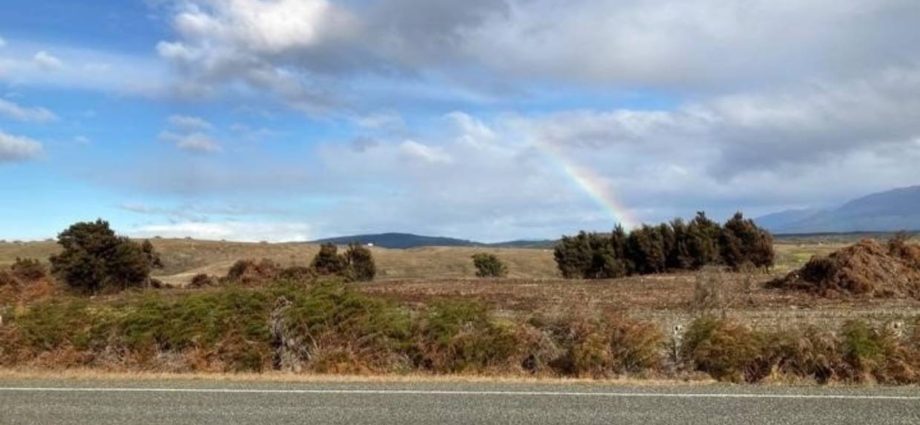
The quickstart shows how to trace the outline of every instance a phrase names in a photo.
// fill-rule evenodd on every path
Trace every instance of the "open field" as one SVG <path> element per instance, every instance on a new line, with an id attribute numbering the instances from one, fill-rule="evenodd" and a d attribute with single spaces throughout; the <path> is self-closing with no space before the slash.
<path id="1" fill-rule="evenodd" d="M 43 280 L 28 297 L 0 298 L 0 313 L 9 316 L 11 325 L 0 329 L 12 342 L 0 355 L 5 367 L 32 369 L 86 368 L 120 372 L 259 372 L 279 369 L 320 373 L 392 374 L 441 373 L 462 375 L 612 377 L 625 373 L 651 379 L 699 379 L 701 369 L 686 368 L 690 353 L 672 351 L 691 330 L 711 319 L 725 336 L 744 343 L 725 369 L 705 369 L 714 379 L 738 381 L 798 382 L 827 372 L 841 382 L 865 382 L 869 372 L 881 382 L 916 383 L 920 375 L 915 373 L 920 299 L 906 296 L 817 296 L 808 293 L 767 288 L 766 283 L 807 262 L 814 255 L 825 255 L 846 245 L 834 243 L 778 243 L 776 267 L 772 271 L 731 272 L 712 266 L 699 271 L 585 281 L 561 279 L 555 269 L 552 250 L 533 249 L 423 248 L 404 250 L 373 249 L 379 272 L 374 282 L 343 284 L 335 280 L 277 280 L 236 283 L 193 289 L 181 288 L 196 274 L 224 275 L 235 260 L 268 258 L 284 266 L 306 266 L 319 248 L 308 244 L 253 244 L 183 240 L 154 240 L 166 266 L 157 277 L 178 287 L 163 289 L 138 289 L 90 298 L 75 296 Z M 0 244 L 0 265 L 24 256 L 45 260 L 58 249 L 52 243 Z M 508 263 L 509 277 L 497 279 L 475 278 L 471 255 L 486 250 Z M 851 345 L 865 343 L 878 345 L 867 353 L 891 353 L 865 362 L 847 354 Z M 857 318 L 865 328 L 843 339 L 847 323 Z M 808 356 L 830 356 L 827 365 L 811 362 Z M 882 330 L 896 325 L 899 335 L 890 339 Z M 633 355 L 615 354 L 619 346 L 637 350 Z"/>
<path id="2" fill-rule="evenodd" d="M 591 314 L 617 311 L 659 323 L 664 327 L 687 321 L 700 312 L 694 301 L 697 281 L 715 280 L 723 300 L 717 310 L 755 326 L 778 327 L 796 325 L 800 323 L 835 324 L 850 318 L 862 318 L 877 322 L 901 321 L 920 316 L 920 301 L 908 299 L 827 299 L 804 294 L 765 289 L 763 283 L 802 265 L 815 255 L 825 255 L 846 245 L 841 241 L 821 242 L 825 240 L 795 240 L 776 244 L 777 264 L 771 273 L 744 274 L 714 271 L 631 277 L 613 280 L 584 281 L 562 279 L 557 271 L 551 250 L 498 248 L 430 247 L 401 250 L 372 248 L 379 271 L 374 283 L 354 285 L 361 291 L 420 306 L 443 298 L 463 298 L 481 301 L 506 315 L 557 314 L 579 311 Z M 180 239 L 153 239 L 153 243 L 163 257 L 165 268 L 155 272 L 155 277 L 174 286 L 183 286 L 196 274 L 224 275 L 235 261 L 245 258 L 268 258 L 284 266 L 307 265 L 318 250 L 318 246 L 301 243 L 242 243 Z M 17 257 L 46 259 L 59 250 L 54 242 L 5 243 L 0 243 L 0 267 L 11 264 Z M 470 257 L 476 252 L 492 252 L 508 265 L 509 277 L 502 279 L 477 279 Z"/>
<path id="3" fill-rule="evenodd" d="M 538 279 L 555 277 L 557 273 L 551 250 L 503 248 L 427 247 L 402 250 L 372 248 L 378 271 L 378 279 L 410 279 L 436 276 L 442 278 L 461 278 L 474 276 L 475 270 L 470 259 L 473 254 L 479 252 L 492 252 L 509 265 L 509 277 Z M 180 286 L 186 284 L 196 274 L 224 275 L 236 260 L 249 258 L 256 259 L 266 258 L 285 266 L 301 265 L 305 267 L 319 250 L 319 246 L 302 243 L 243 243 L 178 239 L 151 239 L 152 243 L 163 258 L 165 269 L 154 271 L 154 277 L 170 284 Z M 36 258 L 45 261 L 59 251 L 56 243 L 43 241 L 22 243 L 0 242 L 0 267 L 12 264 L 17 257 Z"/>
<path id="4" fill-rule="evenodd" d="M 427 247 L 402 250 L 376 248 L 372 248 L 378 269 L 378 280 L 434 278 L 442 279 L 465 278 L 473 277 L 475 273 L 470 257 L 476 252 L 492 252 L 508 265 L 510 279 L 552 279 L 560 277 L 553 258 L 553 252 L 549 249 L 448 247 Z M 244 243 L 179 239 L 151 239 L 152 244 L 163 257 L 165 269 L 155 271 L 154 276 L 167 283 L 182 286 L 197 273 L 224 275 L 235 261 L 247 258 L 258 259 L 267 258 L 284 266 L 299 265 L 308 265 L 310 260 L 318 252 L 318 246 L 304 243 Z M 845 245 L 841 242 L 826 243 L 820 242 L 796 241 L 776 244 L 777 260 L 776 272 L 783 272 L 799 267 L 815 254 L 826 254 Z M 45 261 L 59 250 L 57 243 L 49 241 L 35 242 L 0 242 L 0 268 L 12 264 L 17 257 L 38 259 Z"/>

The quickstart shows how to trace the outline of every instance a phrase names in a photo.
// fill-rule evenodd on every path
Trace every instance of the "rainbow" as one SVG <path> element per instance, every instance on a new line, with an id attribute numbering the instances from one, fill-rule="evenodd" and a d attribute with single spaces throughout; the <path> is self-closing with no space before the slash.
<path id="1" fill-rule="evenodd" d="M 558 166 L 565 174 L 573 182 L 596 202 L 610 216 L 614 223 L 622 225 L 627 230 L 633 229 L 641 223 L 631 212 L 615 195 L 610 183 L 591 169 L 579 165 L 570 159 L 561 151 L 548 143 L 536 142 L 535 146 L 552 162 Z"/>

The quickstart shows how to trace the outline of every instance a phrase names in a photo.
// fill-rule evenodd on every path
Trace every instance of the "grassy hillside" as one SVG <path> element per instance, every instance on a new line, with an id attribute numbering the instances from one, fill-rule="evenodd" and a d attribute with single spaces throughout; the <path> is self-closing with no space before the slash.
<path id="1" fill-rule="evenodd" d="M 553 278 L 557 274 L 551 250 L 537 249 L 452 247 L 431 247 L 397 250 L 374 247 L 372 249 L 378 268 L 378 279 L 409 279 L 435 277 L 452 278 L 470 277 L 476 274 L 470 257 L 477 252 L 493 252 L 509 266 L 509 277 L 537 279 Z M 180 239 L 155 239 L 151 241 L 164 260 L 165 269 L 154 272 L 156 278 L 171 284 L 186 284 L 196 273 L 222 275 L 239 259 L 252 258 L 256 259 L 267 258 L 286 266 L 295 265 L 307 265 L 320 248 L 315 244 L 295 243 L 270 244 L 266 243 L 245 243 Z M 54 242 L 7 243 L 0 243 L 0 266 L 11 264 L 16 257 L 35 258 L 45 261 L 59 249 Z"/>

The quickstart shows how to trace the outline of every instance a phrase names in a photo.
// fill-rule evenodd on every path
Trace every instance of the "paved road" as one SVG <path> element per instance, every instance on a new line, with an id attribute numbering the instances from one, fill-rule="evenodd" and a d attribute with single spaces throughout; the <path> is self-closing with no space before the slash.
<path id="1" fill-rule="evenodd" d="M 0 425 L 27 424 L 158 424 L 272 424 L 497 424 L 784 424 L 920 424 L 920 388 L 837 389 L 710 386 L 637 387 L 584 384 L 575 385 L 436 383 L 412 384 L 360 383 L 298 384 L 179 381 L 126 382 L 122 381 L 0 381 Z"/>

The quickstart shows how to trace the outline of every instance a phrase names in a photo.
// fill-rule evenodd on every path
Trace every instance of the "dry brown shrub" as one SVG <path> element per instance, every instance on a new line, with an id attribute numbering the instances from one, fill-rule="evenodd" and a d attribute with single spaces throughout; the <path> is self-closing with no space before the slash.
<path id="1" fill-rule="evenodd" d="M 920 297 L 920 265 L 918 252 L 919 248 L 913 245 L 900 245 L 892 247 L 886 247 L 874 240 L 864 240 L 856 244 L 837 251 L 826 257 L 814 257 L 804 267 L 781 278 L 768 283 L 769 287 L 805 291 L 823 296 L 831 296 L 840 294 L 861 295 L 869 295 L 879 297 L 903 296 Z"/>
<path id="2" fill-rule="evenodd" d="M 203 273 L 201 273 L 194 276 L 190 281 L 186 288 L 195 289 L 213 286 L 217 284 L 217 280 L 213 277 Z"/>
<path id="3" fill-rule="evenodd" d="M 257 285 L 266 283 L 278 277 L 281 271 L 281 267 L 276 263 L 268 259 L 263 259 L 259 261 L 249 259 L 237 261 L 230 269 L 227 275 L 223 280 L 232 283 L 236 283 L 246 285 Z"/>
<path id="4" fill-rule="evenodd" d="M 783 375 L 812 378 L 819 383 L 823 384 L 839 378 L 848 374 L 848 367 L 843 360 L 840 350 L 840 339 L 832 332 L 811 326 L 802 328 L 784 331 L 771 336 L 765 345 L 774 364 L 775 372 Z"/>
<path id="5" fill-rule="evenodd" d="M 769 360 L 764 357 L 763 336 L 734 321 L 707 316 L 703 316 L 692 322 L 684 335 L 680 354 L 692 369 L 710 374 L 714 379 L 735 382 L 756 382 L 767 376 L 770 370 Z"/>

